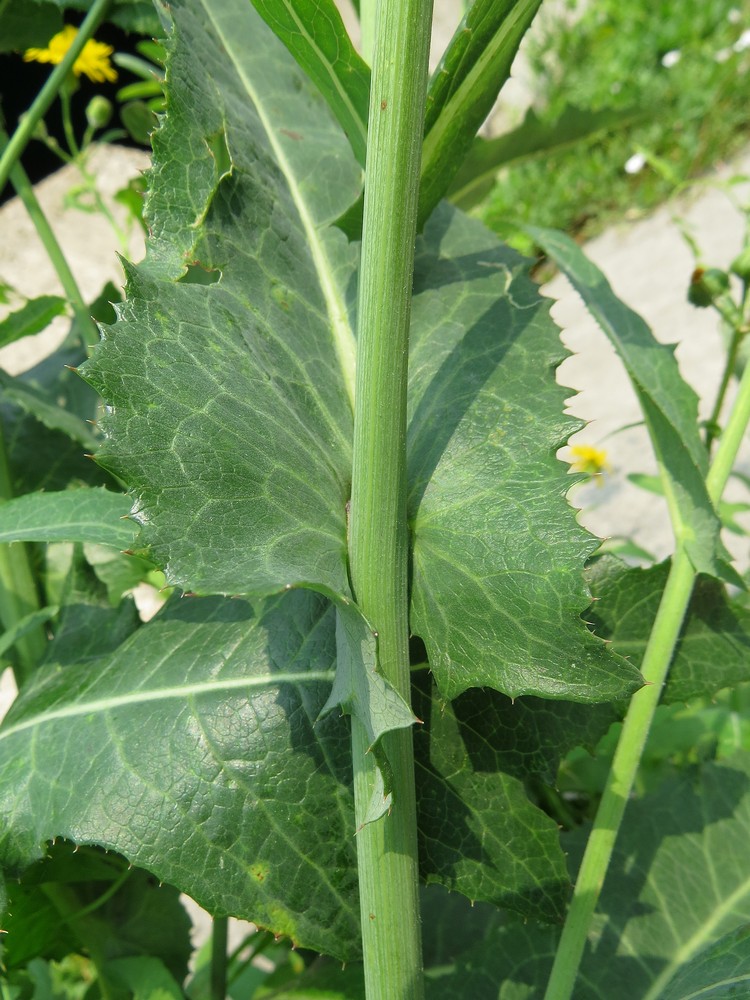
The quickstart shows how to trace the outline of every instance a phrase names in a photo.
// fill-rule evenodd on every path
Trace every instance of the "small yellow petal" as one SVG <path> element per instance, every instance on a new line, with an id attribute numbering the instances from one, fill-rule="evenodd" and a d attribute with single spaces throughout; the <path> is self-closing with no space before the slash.
<path id="1" fill-rule="evenodd" d="M 91 39 L 86 42 L 81 53 L 73 65 L 73 73 L 78 76 L 84 74 L 95 83 L 113 82 L 117 81 L 117 72 L 112 66 L 109 58 L 114 51 L 112 46 Z M 26 62 L 34 61 L 56 65 L 60 63 L 72 45 L 78 33 L 78 29 L 67 24 L 63 29 L 51 39 L 46 49 L 30 48 L 24 54 L 23 58 Z"/>
<path id="2" fill-rule="evenodd" d="M 612 470 L 605 450 L 597 448 L 591 445 L 581 444 L 571 445 L 570 451 L 572 456 L 571 467 L 572 471 L 581 472 L 590 476 L 599 476 Z"/>

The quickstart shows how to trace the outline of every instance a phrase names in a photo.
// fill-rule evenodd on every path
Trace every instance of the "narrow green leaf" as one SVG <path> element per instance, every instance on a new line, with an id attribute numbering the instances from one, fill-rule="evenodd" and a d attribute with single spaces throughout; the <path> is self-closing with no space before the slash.
<path id="1" fill-rule="evenodd" d="M 663 695 L 665 703 L 684 702 L 696 697 L 711 697 L 722 689 L 750 680 L 750 611 L 728 598 L 725 586 L 710 576 L 698 576 Z M 587 569 L 587 578 L 595 600 L 588 616 L 597 634 L 611 642 L 615 650 L 636 665 L 640 665 L 669 571 L 669 561 L 648 569 L 632 568 L 612 556 L 603 556 Z"/>
<path id="2" fill-rule="evenodd" d="M 334 0 L 252 0 L 254 6 L 319 89 L 348 138 L 357 161 L 364 167 L 366 158 L 368 113 L 370 82 L 370 69 L 353 46 Z"/>
<path id="3" fill-rule="evenodd" d="M 43 391 L 26 382 L 0 371 L 0 398 L 19 406 L 51 430 L 60 431 L 76 442 L 91 450 L 98 446 L 99 440 L 92 428 L 75 414 L 59 405 Z"/>
<path id="4" fill-rule="evenodd" d="M 564 496 L 571 482 L 554 453 L 578 425 L 563 415 L 565 390 L 555 384 L 554 369 L 565 356 L 548 307 L 529 278 L 526 263 L 479 224 L 445 205 L 433 216 L 418 247 L 415 273 L 410 365 L 409 514 L 413 534 L 412 629 L 424 639 L 439 689 L 449 699 L 470 687 L 490 686 L 511 696 L 530 694 L 572 701 L 605 701 L 626 696 L 640 684 L 638 672 L 588 633 L 579 617 L 590 603 L 580 568 L 598 543 L 579 525 Z"/>
<path id="5" fill-rule="evenodd" d="M 707 453 L 699 435 L 697 415 L 698 397 L 681 377 L 675 358 L 673 346 L 660 344 L 641 317 L 617 298 L 603 274 L 568 236 L 557 231 L 526 226 L 525 230 L 564 272 L 619 354 L 638 396 L 658 462 L 665 477 L 665 489 L 675 530 L 697 572 L 723 576 L 727 572 L 718 565 L 719 521 L 706 491 Z"/>
<path id="6" fill-rule="evenodd" d="M 127 519 L 132 504 L 127 496 L 101 488 L 81 488 L 59 492 L 27 494 L 0 505 L 0 542 L 27 541 L 62 541 L 89 542 L 112 546 L 120 549 L 132 547 L 139 531 L 137 525 Z"/>
<path id="7" fill-rule="evenodd" d="M 67 301 L 62 297 L 48 295 L 29 300 L 19 309 L 11 313 L 0 322 L 0 346 L 5 346 L 27 336 L 35 334 L 45 329 L 55 317 L 62 314 L 67 309 Z M 2 30 L 0 25 L 0 35 Z"/>
<path id="8" fill-rule="evenodd" d="M 423 225 L 450 185 L 480 126 L 490 112 L 499 92 L 510 75 L 510 68 L 520 43 L 540 6 L 541 0 L 476 0 L 469 7 L 434 74 L 428 91 L 422 163 L 419 215 L 419 226 Z"/>
<path id="9" fill-rule="evenodd" d="M 640 117 L 642 113 L 606 108 L 594 111 L 567 105 L 559 117 L 550 122 L 541 120 L 531 108 L 527 113 L 523 121 L 516 129 L 490 140 L 477 137 L 456 174 L 448 193 L 451 202 L 465 210 L 476 206 L 492 188 L 498 171 L 508 164 L 522 162 L 544 154 L 554 154 L 576 143 L 590 139 L 602 132 L 628 127 Z"/>

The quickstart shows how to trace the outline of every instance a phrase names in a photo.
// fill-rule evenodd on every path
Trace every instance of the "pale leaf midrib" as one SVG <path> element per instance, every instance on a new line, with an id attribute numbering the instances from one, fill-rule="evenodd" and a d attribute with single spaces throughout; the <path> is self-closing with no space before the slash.
<path id="1" fill-rule="evenodd" d="M 236 51 L 233 37 L 224 30 L 223 24 L 217 16 L 217 5 L 209 0 L 202 0 L 203 7 L 252 102 L 263 126 L 277 163 L 286 180 L 291 197 L 297 210 L 306 236 L 325 301 L 332 332 L 334 346 L 341 370 L 347 395 L 353 412 L 354 406 L 355 364 L 355 340 L 348 318 L 348 311 L 337 286 L 332 268 L 319 233 L 299 186 L 293 169 L 278 139 L 255 88 L 245 71 L 240 56 Z"/>
<path id="2" fill-rule="evenodd" d="M 288 683 L 297 685 L 318 682 L 333 683 L 334 673 L 333 669 L 304 672 L 278 672 L 247 677 L 240 677 L 151 689 L 110 696 L 64 706 L 41 713 L 0 730 L 0 742 L 27 730 L 60 720 L 108 712 L 119 708 L 135 706 L 162 700 L 186 700 L 191 697 L 209 695 L 221 692 L 257 688 Z"/>

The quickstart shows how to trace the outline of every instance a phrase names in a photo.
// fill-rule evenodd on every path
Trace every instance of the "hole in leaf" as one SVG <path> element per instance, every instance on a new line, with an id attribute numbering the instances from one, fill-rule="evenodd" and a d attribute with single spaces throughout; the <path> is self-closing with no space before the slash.
<path id="1" fill-rule="evenodd" d="M 205 138 L 205 141 L 215 161 L 217 181 L 220 180 L 231 173 L 232 167 L 232 159 L 227 143 L 225 130 L 222 128 L 215 133 Z"/>
<path id="2" fill-rule="evenodd" d="M 221 269 L 209 269 L 204 267 L 199 263 L 195 262 L 187 265 L 186 273 L 177 280 L 181 283 L 203 285 L 211 285 L 220 281 L 222 274 Z"/>

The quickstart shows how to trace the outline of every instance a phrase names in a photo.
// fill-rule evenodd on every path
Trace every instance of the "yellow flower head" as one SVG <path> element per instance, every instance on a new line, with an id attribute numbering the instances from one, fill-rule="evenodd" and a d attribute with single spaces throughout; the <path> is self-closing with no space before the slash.
<path id="1" fill-rule="evenodd" d="M 577 472 L 581 472 L 590 476 L 600 476 L 612 470 L 605 450 L 597 448 L 591 445 L 577 444 L 570 447 L 572 457 L 571 470 Z"/>
<path id="2" fill-rule="evenodd" d="M 113 82 L 117 81 L 117 73 L 112 66 L 109 58 L 114 51 L 112 46 L 89 39 L 73 65 L 73 71 L 76 76 L 87 75 L 91 81 L 96 83 Z M 63 30 L 54 36 L 46 49 L 30 48 L 25 52 L 23 58 L 25 62 L 36 61 L 42 63 L 59 64 L 75 40 L 78 29 L 67 24 Z"/>

